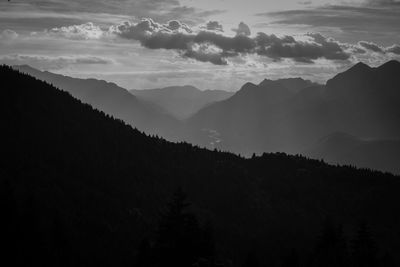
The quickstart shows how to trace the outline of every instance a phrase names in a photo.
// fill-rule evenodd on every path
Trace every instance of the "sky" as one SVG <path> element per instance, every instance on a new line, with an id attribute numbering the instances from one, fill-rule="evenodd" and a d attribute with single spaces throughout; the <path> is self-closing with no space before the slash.
<path id="1" fill-rule="evenodd" d="M 326 0 L 282 0 L 276 1 L 258 0 L 49 0 L 0 0 L 0 63 L 12 65 L 26 64 L 39 69 L 82 78 L 96 78 L 114 82 L 127 89 L 141 89 L 158 88 L 175 85 L 193 85 L 201 89 L 217 89 L 236 91 L 246 82 L 259 82 L 266 78 L 273 79 L 291 77 L 300 77 L 321 83 L 360 61 L 375 67 L 391 59 L 400 60 L 400 0 L 360 0 L 348 1 Z"/>

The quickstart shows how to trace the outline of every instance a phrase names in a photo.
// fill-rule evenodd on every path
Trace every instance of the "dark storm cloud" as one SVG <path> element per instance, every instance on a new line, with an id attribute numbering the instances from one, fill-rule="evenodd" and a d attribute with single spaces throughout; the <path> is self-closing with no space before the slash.
<path id="1" fill-rule="evenodd" d="M 207 62 L 211 63 L 215 65 L 227 65 L 227 61 L 226 60 L 223 56 L 217 53 L 210 53 L 207 51 L 208 47 L 204 45 L 204 48 L 196 49 L 198 50 L 189 49 L 182 53 L 182 56 L 185 57 L 189 58 L 194 59 L 201 62 Z"/>
<path id="2" fill-rule="evenodd" d="M 400 55 L 400 45 L 393 45 L 391 46 L 386 48 L 386 52 L 395 54 Z"/>
<path id="3" fill-rule="evenodd" d="M 206 25 L 201 28 L 206 30 L 213 31 L 223 32 L 224 30 L 223 31 L 223 26 L 217 21 L 208 21 Z"/>
<path id="4" fill-rule="evenodd" d="M 396 44 L 392 45 L 393 46 L 383 47 L 378 45 L 372 42 L 363 41 L 359 41 L 361 42 L 358 42 L 358 48 L 357 46 L 353 46 L 353 49 L 361 49 L 361 51 L 363 51 L 368 50 L 376 53 L 385 54 L 391 53 L 396 55 L 400 55 L 400 45 Z"/>
<path id="5" fill-rule="evenodd" d="M 251 35 L 251 31 L 248 25 L 243 22 L 240 22 L 238 26 L 238 28 L 231 29 L 238 35 L 250 36 Z"/>
<path id="6" fill-rule="evenodd" d="M 372 42 L 361 41 L 357 43 L 362 47 L 365 48 L 374 52 L 381 53 L 385 53 L 384 48 L 383 48 L 376 44 Z"/>
<path id="7" fill-rule="evenodd" d="M 292 36 L 286 36 L 282 38 L 279 38 L 274 35 L 269 36 L 263 33 L 259 33 L 257 37 L 259 46 L 258 54 L 267 56 L 275 59 L 288 58 L 294 59 L 296 61 L 301 62 L 310 63 L 319 58 L 323 58 L 331 60 L 344 60 L 349 59 L 350 55 L 342 49 L 339 43 L 329 38 L 327 38 L 317 33 L 307 35 L 311 38 L 311 42 L 302 42 L 296 41 Z"/>
<path id="8" fill-rule="evenodd" d="M 291 36 L 286 36 L 280 37 L 263 33 L 259 33 L 254 37 L 248 36 L 250 31 L 244 30 L 244 23 L 240 23 L 236 36 L 227 36 L 211 31 L 201 30 L 197 32 L 193 32 L 187 25 L 176 22 L 172 28 L 170 22 L 163 24 L 157 23 L 150 19 L 144 19 L 140 22 L 136 23 L 126 22 L 110 28 L 110 32 L 126 39 L 139 41 L 142 46 L 151 49 L 165 49 L 178 51 L 182 56 L 204 62 L 208 62 L 219 65 L 226 65 L 228 58 L 243 55 L 250 54 L 269 57 L 275 60 L 280 60 L 285 58 L 294 60 L 300 62 L 313 63 L 314 60 L 322 58 L 330 60 L 344 60 L 349 59 L 350 55 L 341 47 L 339 43 L 330 38 L 326 38 L 320 34 L 307 34 L 307 40 L 301 41 L 297 40 Z"/>

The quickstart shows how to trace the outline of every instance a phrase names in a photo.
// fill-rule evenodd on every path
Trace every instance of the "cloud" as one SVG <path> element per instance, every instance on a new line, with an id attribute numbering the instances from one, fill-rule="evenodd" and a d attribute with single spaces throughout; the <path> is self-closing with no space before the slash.
<path id="1" fill-rule="evenodd" d="M 109 59 L 93 56 L 62 56 L 56 57 L 40 55 L 22 55 L 16 54 L 12 55 L 0 56 L 0 61 L 2 64 L 13 65 L 21 65 L 26 64 L 39 69 L 44 70 L 56 70 L 63 69 L 71 65 L 99 65 L 110 64 L 113 62 Z"/>
<path id="2" fill-rule="evenodd" d="M 93 17 L 99 14 L 107 14 L 109 18 L 115 15 L 122 16 L 126 16 L 138 18 L 149 17 L 156 19 L 158 21 L 166 22 L 173 19 L 177 19 L 193 25 L 205 22 L 206 17 L 224 12 L 223 10 L 213 10 L 215 9 L 206 10 L 184 5 L 178 0 L 89 0 L 70 0 L 66 1 L 60 0 L 31 0 L 27 1 L 20 1 L 13 4 L 5 3 L 0 2 L 0 9 L 12 12 L 19 10 L 28 13 L 56 13 L 62 16 L 77 12 L 84 12 L 88 14 L 87 20 L 94 21 Z"/>
<path id="3" fill-rule="evenodd" d="M 209 62 L 215 65 L 227 65 L 227 61 L 226 60 L 220 52 L 218 51 L 219 49 L 215 47 L 209 45 L 203 44 L 199 45 L 197 45 L 185 51 L 182 55 L 184 57 L 191 58 L 197 60 L 201 62 Z"/>
<path id="4" fill-rule="evenodd" d="M 312 1 L 300 1 L 296 3 L 299 3 L 297 4 L 304 5 L 311 5 L 312 3 Z"/>
<path id="5" fill-rule="evenodd" d="M 19 35 L 14 31 L 12 30 L 7 29 L 0 32 L 0 40 L 4 40 L 6 41 L 13 40 L 17 38 L 18 38 Z"/>
<path id="6" fill-rule="evenodd" d="M 256 60 L 263 61 L 267 60 L 274 61 L 291 60 L 295 62 L 312 64 L 321 59 L 336 61 L 342 61 L 353 60 L 357 57 L 377 57 L 376 53 L 384 54 L 398 54 L 399 46 L 386 47 L 380 46 L 372 42 L 361 41 L 356 44 L 343 43 L 319 33 L 310 33 L 294 37 L 289 35 L 281 36 L 260 32 L 250 37 L 250 30 L 242 30 L 248 26 L 244 22 L 239 23 L 237 34 L 232 36 L 222 32 L 208 29 L 218 29 L 220 25 L 217 21 L 207 23 L 208 27 L 193 28 L 178 20 L 171 20 L 164 23 L 160 23 L 148 18 L 135 22 L 127 21 L 105 28 L 90 22 L 82 24 L 59 27 L 33 34 L 40 37 L 45 36 L 43 40 L 34 39 L 35 42 L 41 41 L 64 42 L 63 38 L 71 40 L 73 45 L 86 46 L 86 44 L 77 41 L 94 40 L 93 43 L 110 47 L 111 44 L 122 49 L 129 47 L 129 41 L 137 41 L 142 47 L 150 49 L 171 50 L 175 52 L 182 58 L 191 59 L 201 62 L 208 62 L 215 65 L 242 64 Z M 68 65 L 79 64 L 107 64 L 108 61 L 97 58 L 81 59 L 68 57 L 52 58 L 40 57 L 30 58 L 19 56 L 11 59 L 17 61 L 33 61 L 37 64 L 47 62 L 51 68 L 63 68 Z M 12 32 L 6 31 L 2 35 L 13 36 Z M 31 35 L 26 37 L 24 42 L 29 42 Z"/>
<path id="7" fill-rule="evenodd" d="M 399 21 L 400 13 L 400 5 L 394 6 L 360 5 L 356 6 L 340 5 L 328 5 L 311 8 L 307 8 L 294 10 L 287 10 L 275 12 L 267 12 L 255 14 L 260 17 L 264 17 L 269 22 L 259 23 L 259 27 L 269 26 L 273 25 L 281 27 L 290 27 L 295 28 L 297 32 L 302 29 L 309 31 L 323 31 L 331 36 L 338 38 L 347 42 L 355 42 L 366 39 L 370 41 L 379 42 L 392 43 L 400 31 L 400 25 Z"/>
<path id="8" fill-rule="evenodd" d="M 274 35 L 268 35 L 260 32 L 257 37 L 259 46 L 258 54 L 267 56 L 276 59 L 286 58 L 293 59 L 298 62 L 311 63 L 316 59 L 323 58 L 330 60 L 346 60 L 350 58 L 350 54 L 345 51 L 339 42 L 336 41 L 331 38 L 327 38 L 318 33 L 312 33 L 305 35 L 310 38 L 310 40 L 304 41 L 296 41 L 292 36 L 286 36 L 279 38 Z"/>
<path id="9" fill-rule="evenodd" d="M 239 23 L 238 28 L 232 29 L 237 35 L 251 36 L 249 35 L 251 35 L 251 31 L 248 25 L 242 22 L 240 22 L 240 25 Z"/>
<path id="10" fill-rule="evenodd" d="M 114 34 L 122 38 L 126 39 L 139 41 L 142 46 L 151 49 L 164 49 L 177 51 L 182 57 L 194 59 L 203 62 L 208 62 L 218 65 L 225 65 L 229 63 L 226 59 L 249 54 L 268 57 L 274 60 L 289 59 L 299 62 L 311 63 L 317 59 L 324 58 L 330 60 L 345 60 L 351 57 L 343 48 L 340 43 L 330 38 L 326 38 L 320 34 L 309 34 L 305 36 L 306 40 L 300 41 L 291 36 L 278 37 L 275 35 L 268 35 L 262 32 L 258 33 L 256 37 L 250 37 L 250 31 L 247 25 L 242 22 L 238 27 L 236 36 L 228 36 L 212 31 L 208 31 L 201 28 L 200 31 L 195 32 L 186 25 L 178 22 L 174 22 L 174 27 L 171 27 L 170 23 L 162 24 L 155 22 L 151 19 L 144 19 L 137 23 L 127 22 L 111 27 L 109 31 Z"/>
<path id="11" fill-rule="evenodd" d="M 47 35 L 59 37 L 63 37 L 68 39 L 79 40 L 99 39 L 103 36 L 103 32 L 100 27 L 95 25 L 91 22 L 88 22 L 88 23 L 77 25 L 66 26 L 57 28 L 53 28 L 44 32 L 45 35 Z"/>
<path id="12" fill-rule="evenodd" d="M 360 49 L 366 53 L 365 49 L 366 50 L 373 51 L 371 52 L 382 54 L 389 54 L 391 53 L 396 55 L 400 55 L 400 45 L 396 44 L 391 45 L 393 46 L 383 47 L 378 45 L 372 42 L 363 41 L 359 41 L 357 46 L 353 46 L 354 49 Z"/>
<path id="13" fill-rule="evenodd" d="M 210 21 L 204 26 L 200 28 L 211 31 L 224 32 L 223 27 L 218 21 Z"/>
<path id="14" fill-rule="evenodd" d="M 388 6 L 393 5 L 398 5 L 400 4 L 400 0 L 366 0 L 366 4 L 373 5 L 377 5 L 379 6 L 383 5 L 385 6 L 390 5 Z"/>
<path id="15" fill-rule="evenodd" d="M 159 38 L 160 40 L 169 36 L 183 34 L 185 33 L 188 34 L 192 33 L 192 30 L 185 24 L 175 20 L 174 21 L 170 21 L 166 24 L 162 24 L 154 22 L 151 18 L 146 18 L 135 24 L 131 22 L 127 21 L 115 26 L 110 27 L 109 32 L 116 34 L 126 39 L 131 39 L 141 41 L 143 42 L 151 37 Z"/>
<path id="16" fill-rule="evenodd" d="M 385 50 L 386 52 L 395 54 L 400 55 L 400 45 L 394 44 L 396 45 L 393 45 L 389 47 L 388 46 Z"/>
<path id="17" fill-rule="evenodd" d="M 385 53 L 385 49 L 376 44 L 372 42 L 361 41 L 357 43 L 364 48 L 372 51 L 378 53 Z"/>

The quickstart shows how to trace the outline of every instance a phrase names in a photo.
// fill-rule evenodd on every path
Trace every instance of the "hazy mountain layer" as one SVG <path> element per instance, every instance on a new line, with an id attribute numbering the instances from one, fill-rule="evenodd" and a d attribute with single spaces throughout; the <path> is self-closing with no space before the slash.
<path id="1" fill-rule="evenodd" d="M 187 138 L 196 143 L 249 155 L 254 152 L 259 153 L 266 151 L 282 151 L 290 153 L 301 153 L 310 149 L 322 138 L 336 132 L 344 132 L 362 139 L 385 140 L 400 140 L 400 132 L 400 63 L 396 61 L 391 61 L 377 68 L 372 68 L 364 64 L 360 63 L 329 80 L 325 86 L 311 86 L 296 91 L 289 89 L 287 84 L 279 81 L 265 80 L 258 85 L 247 83 L 232 97 L 204 108 L 189 119 Z M 381 169 L 390 171 L 396 168 L 394 163 L 399 160 L 394 153 L 384 153 L 384 149 L 378 149 L 374 151 L 388 164 L 369 165 L 365 160 L 338 160 L 342 163 L 349 163 L 360 162 L 360 166 L 373 168 L 379 165 Z M 210 136 L 209 132 L 218 133 L 218 144 Z M 324 155 L 331 159 L 329 151 L 325 151 Z M 364 153 L 373 153 L 371 149 Z M 371 159 L 376 156 L 368 155 Z M 300 86 L 305 82 L 299 82 Z"/>
<path id="2" fill-rule="evenodd" d="M 208 90 L 202 91 L 192 86 L 174 86 L 158 89 L 136 90 L 130 90 L 131 93 L 136 96 L 159 106 L 170 113 L 170 114 L 179 119 L 186 119 L 207 105 L 214 102 L 224 100 L 233 95 L 233 93 L 220 90 Z"/>

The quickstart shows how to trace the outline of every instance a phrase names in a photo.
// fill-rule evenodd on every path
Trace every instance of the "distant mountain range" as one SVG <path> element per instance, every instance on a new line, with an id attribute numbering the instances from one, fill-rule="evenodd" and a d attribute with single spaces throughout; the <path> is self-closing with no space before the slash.
<path id="1" fill-rule="evenodd" d="M 197 138 L 202 137 L 201 132 L 212 130 L 219 133 L 221 140 L 219 148 L 248 155 L 265 151 L 284 151 L 290 153 L 295 153 L 306 147 L 308 142 L 315 140 L 321 136 L 330 123 L 324 116 L 326 105 L 322 101 L 323 86 L 316 85 L 298 90 L 298 92 L 291 90 L 279 81 L 264 80 L 259 84 L 246 83 L 235 95 L 226 100 L 212 104 L 201 110 L 188 120 L 188 127 L 191 135 Z M 195 139 L 194 143 L 200 143 L 207 145 L 208 140 L 207 139 Z"/>
<path id="2" fill-rule="evenodd" d="M 355 227 L 359 221 L 367 222 L 375 243 L 369 242 L 380 249 L 376 258 L 385 259 L 391 254 L 395 262 L 399 263 L 400 203 L 400 180 L 398 176 L 348 167 L 331 166 L 320 161 L 280 153 L 263 155 L 247 159 L 233 154 L 207 150 L 184 143 L 174 144 L 159 138 L 146 136 L 120 120 L 114 119 L 49 84 L 4 66 L 0 66 L 0 76 L 3 84 L 0 111 L 2 122 L 2 152 L 6 156 L 0 163 L 0 206 L 3 216 L 0 222 L 1 241 L 4 246 L 3 262 L 11 262 L 16 266 L 54 266 L 147 266 L 157 260 L 150 252 L 155 239 L 166 245 L 154 247 L 155 252 L 177 250 L 175 240 L 179 242 L 178 253 L 198 240 L 192 238 L 191 232 L 175 231 L 159 238 L 159 220 L 168 216 L 174 224 L 160 226 L 172 229 L 181 222 L 172 210 L 171 215 L 164 212 L 166 206 L 172 207 L 169 196 L 180 186 L 188 194 L 191 204 L 190 211 L 197 215 L 201 223 L 208 221 L 208 240 L 215 240 L 216 258 L 208 257 L 210 261 L 217 260 L 218 264 L 204 265 L 205 260 L 196 253 L 185 266 L 192 266 L 199 260 L 199 266 L 246 266 L 249 254 L 259 258 L 261 266 L 300 266 L 280 263 L 295 251 L 301 266 L 331 266 L 331 261 L 338 255 L 345 257 L 346 238 L 350 247 Z M 263 111 L 274 110 L 279 103 L 288 103 L 287 97 L 294 103 L 300 103 L 299 97 L 293 98 L 281 84 L 268 82 L 268 88 L 248 84 L 237 94 L 222 104 L 251 111 L 250 107 L 242 108 L 238 100 L 245 96 L 247 102 L 255 101 L 253 94 L 265 94 L 267 107 L 259 106 Z M 183 222 L 196 230 L 197 219 L 189 214 Z M 345 147 L 358 140 L 351 137 L 338 135 Z M 336 223 L 343 239 L 337 240 Z M 160 262 L 152 266 L 164 266 L 164 262 Z M 143 265 L 134 264 L 144 259 Z"/>
<path id="3" fill-rule="evenodd" d="M 192 86 L 186 85 L 188 86 L 174 86 L 158 89 L 134 90 L 129 91 L 140 99 L 143 99 L 159 106 L 170 113 L 170 114 L 179 119 L 186 119 L 204 107 L 211 103 L 227 99 L 235 93 L 219 90 L 200 90 Z"/>
<path id="4" fill-rule="evenodd" d="M 176 129 L 178 128 L 179 122 L 166 111 L 159 107 L 146 101 L 139 99 L 130 93 L 125 89 L 120 87 L 113 83 L 95 79 L 84 79 L 74 78 L 45 71 L 40 71 L 25 65 L 21 66 L 14 66 L 13 68 L 33 76 L 38 79 L 43 80 L 61 89 L 70 93 L 71 95 L 116 118 L 121 119 L 140 130 L 150 134 L 156 134 L 161 135 L 168 139 L 174 139 L 176 135 Z"/>
<path id="5" fill-rule="evenodd" d="M 192 86 L 170 87 L 159 89 L 128 91 L 114 84 L 92 79 L 78 79 L 36 70 L 26 66 L 16 67 L 21 70 L 71 93 L 75 97 L 148 133 L 156 133 L 170 140 L 177 141 L 185 140 L 198 145 L 242 154 L 248 156 L 265 152 L 284 152 L 294 154 L 301 153 L 312 157 L 325 159 L 332 163 L 349 164 L 398 173 L 400 159 L 393 148 L 390 153 L 385 153 L 389 143 L 397 144 L 400 139 L 400 62 L 390 61 L 377 68 L 372 68 L 362 63 L 358 63 L 346 71 L 335 76 L 322 86 L 300 78 L 293 78 L 274 80 L 263 80 L 260 84 L 247 83 L 234 94 L 222 91 L 201 91 Z M 355 140 L 370 140 L 350 155 L 346 152 L 338 153 L 333 146 L 321 143 L 326 136 L 335 136 L 335 132 L 350 136 L 354 136 Z M 334 143 L 342 144 L 343 139 L 334 138 Z"/>
<path id="6" fill-rule="evenodd" d="M 337 132 L 345 133 L 364 140 L 375 140 L 374 147 L 400 140 L 400 63 L 396 61 L 390 61 L 377 68 L 372 68 L 362 63 L 357 64 L 348 70 L 337 75 L 328 81 L 326 85 L 314 85 L 308 86 L 300 79 L 293 80 L 299 83 L 296 90 L 291 89 L 288 85 L 281 81 L 275 81 L 265 80 L 258 85 L 247 83 L 233 96 L 226 100 L 209 105 L 190 118 L 188 122 L 188 131 L 187 138 L 193 142 L 207 146 L 249 155 L 266 151 L 284 151 L 290 153 L 304 153 L 309 150 L 322 138 Z M 394 171 L 400 163 L 400 158 L 392 153 L 384 153 L 385 149 L 379 148 L 364 150 L 365 153 L 379 153 L 380 163 L 370 165 L 371 161 L 339 160 L 340 163 L 352 163 L 358 166 L 374 168 L 379 165 L 381 169 Z M 316 153 L 312 155 L 330 159 L 334 158 L 329 149 L 325 149 L 323 153 Z M 218 143 L 214 139 L 214 135 L 218 135 Z M 371 160 L 376 156 L 370 155 Z M 386 160 L 387 164 L 381 164 Z"/>

